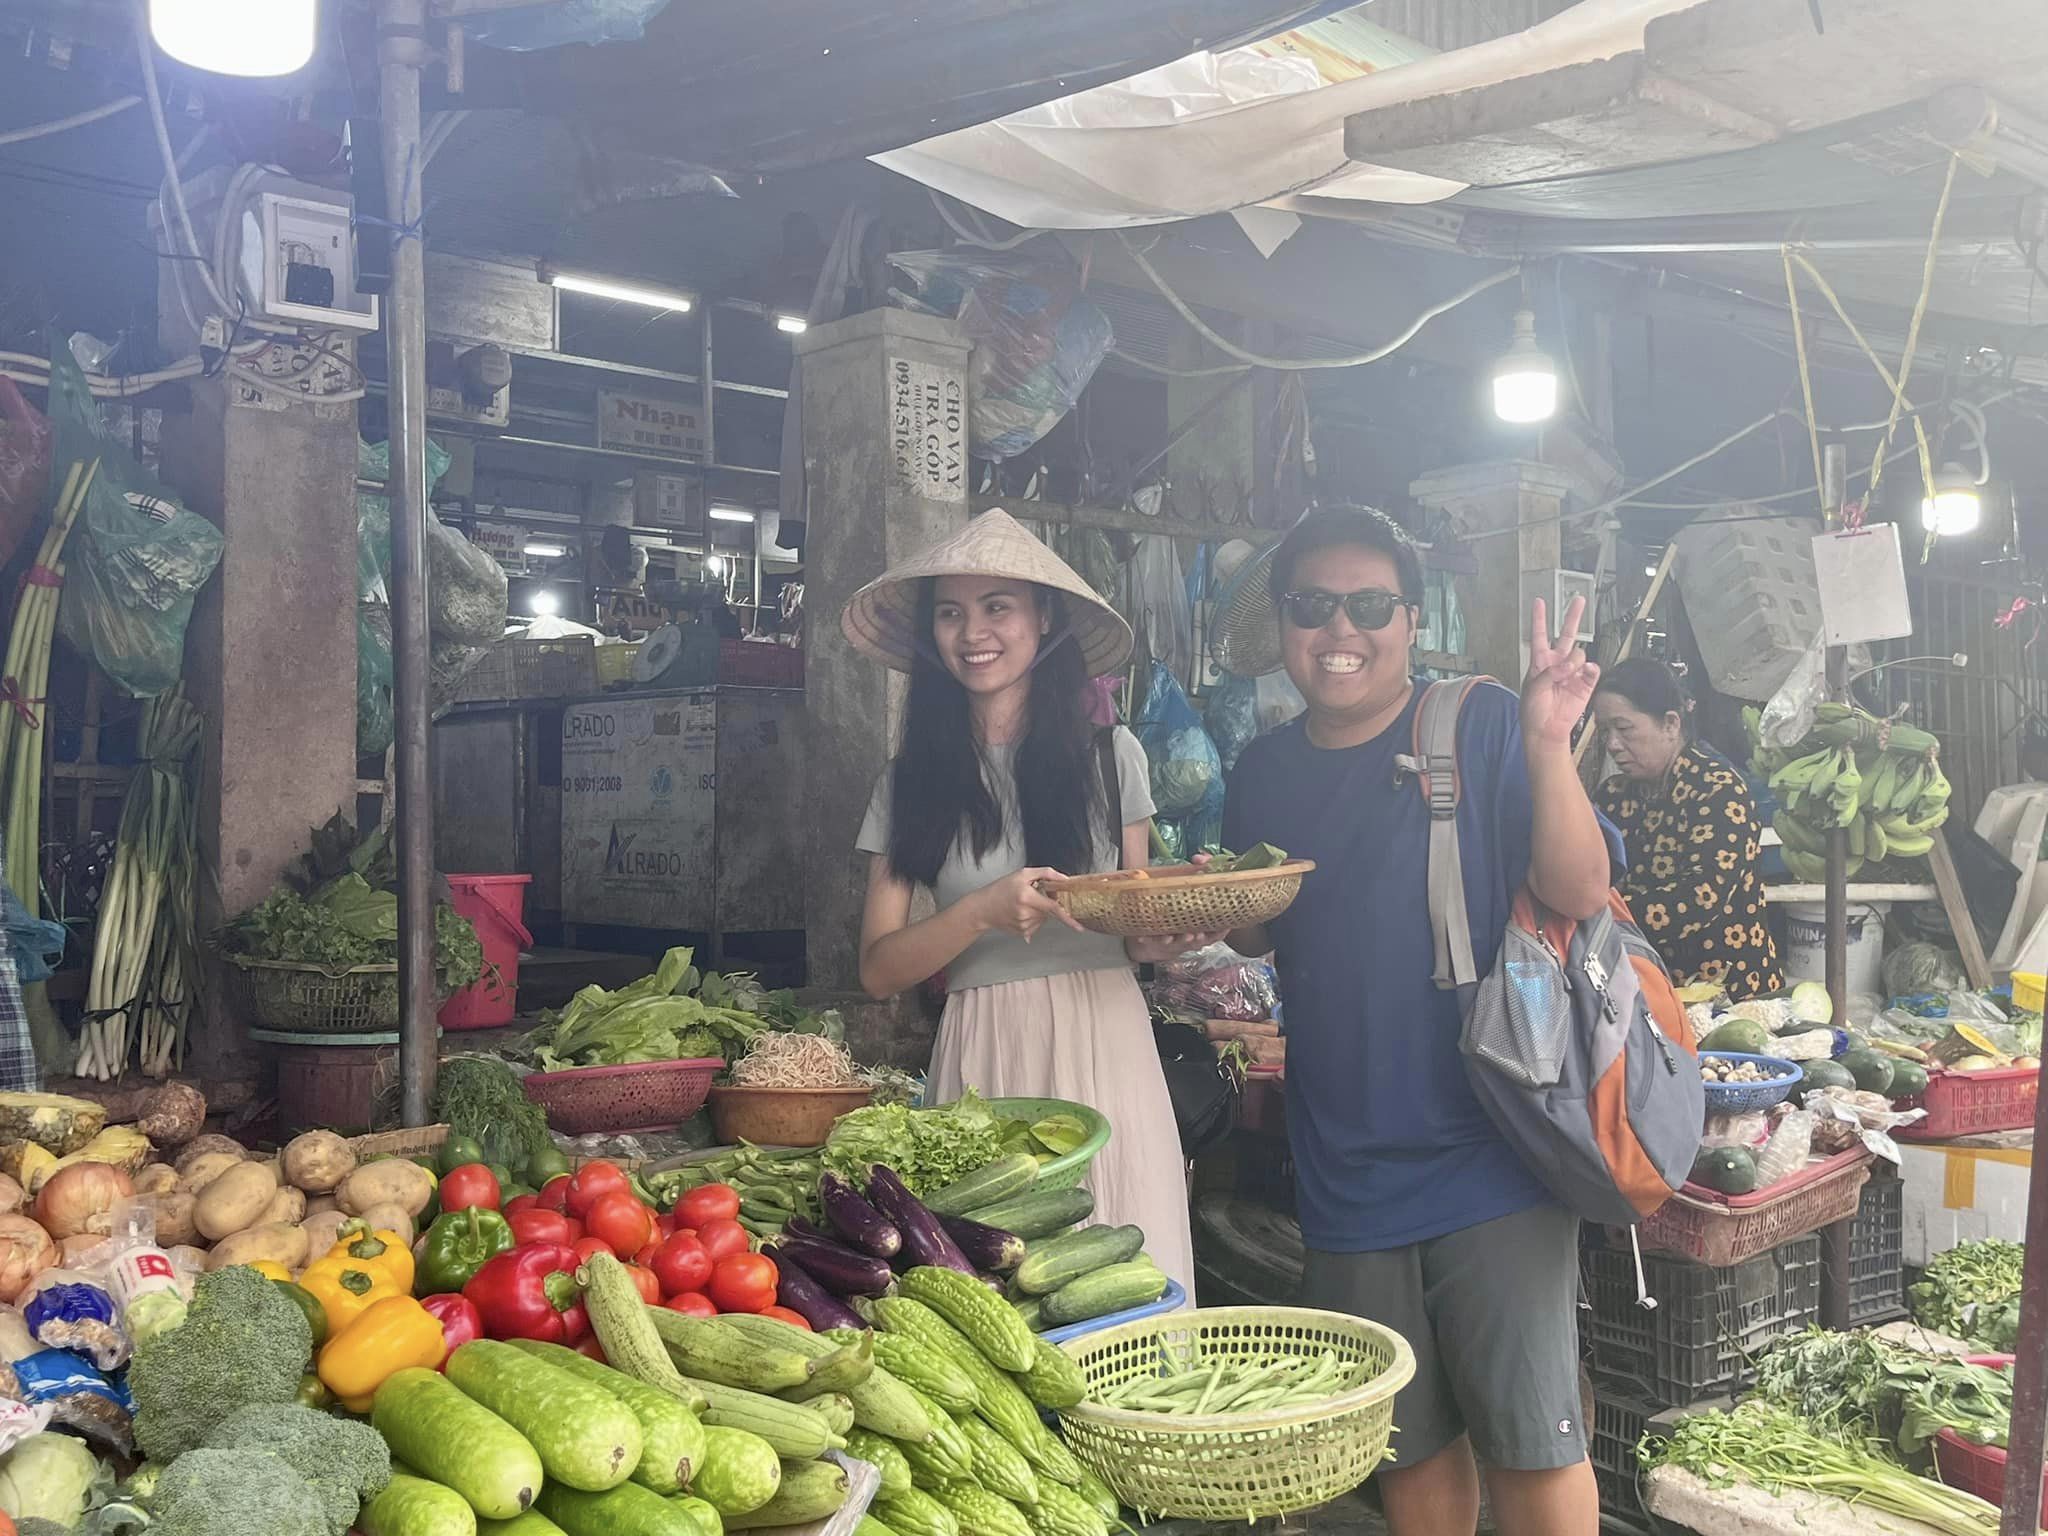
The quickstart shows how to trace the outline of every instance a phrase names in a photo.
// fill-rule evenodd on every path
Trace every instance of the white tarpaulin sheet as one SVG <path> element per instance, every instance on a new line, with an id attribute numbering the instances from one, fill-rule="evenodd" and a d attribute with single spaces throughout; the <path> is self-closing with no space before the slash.
<path id="1" fill-rule="evenodd" d="M 1700 0 L 1582 0 L 1557 16 L 1517 33 L 1326 86 L 1305 60 L 1265 58 L 1249 50 L 1194 55 L 1135 77 L 872 157 L 887 168 L 1023 227 L 1068 229 L 1132 227 L 1243 209 L 1296 193 L 1408 205 L 1438 201 L 1464 190 L 1464 183 L 1350 161 L 1344 149 L 1344 120 L 1361 111 L 1471 88 L 1639 50 L 1647 22 Z"/>

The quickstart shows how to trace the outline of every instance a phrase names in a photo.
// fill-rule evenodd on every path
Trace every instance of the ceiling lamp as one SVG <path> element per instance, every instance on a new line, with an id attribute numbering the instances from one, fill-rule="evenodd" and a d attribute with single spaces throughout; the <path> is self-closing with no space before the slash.
<path id="1" fill-rule="evenodd" d="M 1937 537 L 1952 537 L 1966 535 L 1977 530 L 1982 518 L 1982 498 L 1978 484 L 1961 465 L 1951 462 L 1943 465 L 1935 477 L 1932 496 L 1922 500 L 1922 526 Z"/>
<path id="2" fill-rule="evenodd" d="M 756 513 L 750 509 L 728 504 L 712 504 L 709 509 L 709 517 L 714 521 L 749 524 L 756 522 Z"/>
<path id="3" fill-rule="evenodd" d="M 149 0 L 148 16 L 151 35 L 158 48 L 175 61 L 208 72 L 241 77 L 272 77 L 292 74 L 310 63 L 317 43 L 317 0 Z"/>
<path id="4" fill-rule="evenodd" d="M 568 272 L 544 265 L 538 270 L 541 281 L 557 289 L 679 313 L 690 312 L 696 301 L 693 295 L 677 290 Z"/>
<path id="5" fill-rule="evenodd" d="M 778 331 L 787 334 L 803 334 L 808 328 L 807 319 L 802 315 L 786 312 L 775 314 L 775 325 Z"/>
<path id="6" fill-rule="evenodd" d="M 1549 420 L 1556 412 L 1558 396 L 1558 377 L 1554 361 L 1536 345 L 1533 311 L 1525 308 L 1516 311 L 1512 343 L 1493 368 L 1492 381 L 1494 410 L 1499 419 L 1510 424 L 1533 424 Z"/>

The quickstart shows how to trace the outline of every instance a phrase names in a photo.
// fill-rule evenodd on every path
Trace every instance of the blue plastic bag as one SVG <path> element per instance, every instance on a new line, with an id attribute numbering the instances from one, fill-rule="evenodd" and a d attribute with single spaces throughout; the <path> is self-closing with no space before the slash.
<path id="1" fill-rule="evenodd" d="M 47 980 L 64 951 L 67 935 L 62 924 L 32 917 L 10 888 L 0 881 L 0 927 L 4 927 L 7 944 L 15 962 L 19 984 L 26 986 Z"/>
<path id="2" fill-rule="evenodd" d="M 1155 832 L 1171 857 L 1182 860 L 1216 844 L 1220 836 L 1225 793 L 1223 763 L 1201 720 L 1171 670 L 1156 660 L 1134 732 L 1147 752 L 1151 787 L 1157 813 Z"/>

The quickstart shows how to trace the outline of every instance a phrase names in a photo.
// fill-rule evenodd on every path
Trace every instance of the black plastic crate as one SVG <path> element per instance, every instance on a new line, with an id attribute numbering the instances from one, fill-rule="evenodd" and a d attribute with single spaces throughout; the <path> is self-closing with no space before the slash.
<path id="1" fill-rule="evenodd" d="M 1873 1176 L 1864 1186 L 1857 1215 L 1851 1220 L 1849 1321 L 1856 1326 L 1871 1326 L 1906 1316 L 1903 1258 L 1903 1186 L 1900 1178 Z"/>
<path id="2" fill-rule="evenodd" d="M 1597 1373 L 1593 1375 L 1594 1411 L 1589 1450 L 1599 1492 L 1602 1520 L 1614 1519 L 1642 1532 L 1650 1530 L 1650 1519 L 1640 1500 L 1638 1448 L 1650 1420 L 1663 1410 L 1648 1397 L 1639 1383 Z"/>
<path id="3" fill-rule="evenodd" d="M 1638 1306 L 1634 1258 L 1627 1249 L 1592 1247 L 1584 1255 L 1584 1280 L 1589 1306 L 1583 1329 L 1597 1370 L 1643 1382 L 1660 1407 L 1679 1407 L 1726 1391 L 1751 1377 L 1753 1359 L 1765 1343 L 1818 1321 L 1821 1286 L 1820 1238 L 1807 1234 L 1736 1266 L 1712 1268 L 1661 1255 L 1644 1255 L 1642 1260 L 1654 1311 Z"/>

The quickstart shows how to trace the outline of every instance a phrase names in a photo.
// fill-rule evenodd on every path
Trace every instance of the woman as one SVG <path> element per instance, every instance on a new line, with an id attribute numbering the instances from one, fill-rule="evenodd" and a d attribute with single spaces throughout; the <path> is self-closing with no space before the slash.
<path id="1" fill-rule="evenodd" d="M 1602 675 L 1592 706 L 1619 775 L 1602 786 L 1598 805 L 1625 838 L 1630 864 L 1618 883 L 1636 917 L 1678 982 L 1721 984 L 1734 1001 L 1772 993 L 1783 987 L 1778 960 L 1765 917 L 1762 882 L 1758 870 L 1761 826 L 1742 774 L 1710 747 L 1687 738 L 1688 701 L 1670 667 L 1651 660 L 1627 660 Z"/>
<path id="2" fill-rule="evenodd" d="M 1108 1116 L 1113 1134 L 1088 1178 L 1099 1222 L 1142 1225 L 1151 1257 L 1192 1293 L 1192 1253 L 1180 1140 L 1133 962 L 1164 961 L 1210 938 L 1124 942 L 1084 931 L 1039 889 L 1041 881 L 1146 864 L 1152 803 L 1144 751 L 1126 730 L 1100 734 L 1088 719 L 1088 681 L 1121 667 L 1132 646 L 1131 629 L 1060 559 L 1001 511 L 988 511 L 958 535 L 862 589 L 841 620 L 856 649 L 911 676 L 900 753 L 876 789 L 857 846 L 871 858 L 861 949 L 862 983 L 875 998 L 889 997 L 944 972 L 950 993 L 927 1080 L 930 1099 L 943 1103 L 970 1087 L 988 1096 L 1056 1097 L 1090 1105 Z M 922 888 L 936 900 L 936 915 L 912 921 L 913 895 Z"/>

